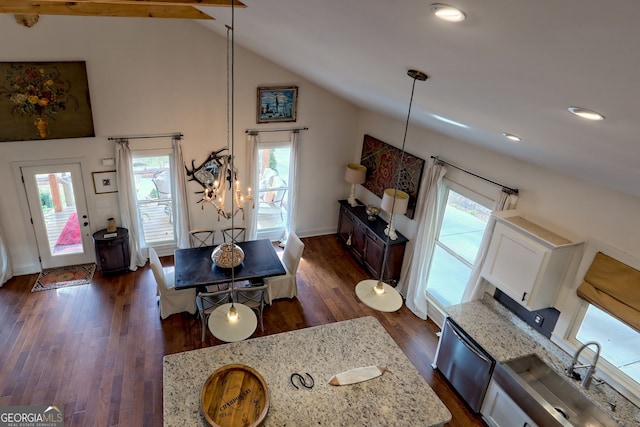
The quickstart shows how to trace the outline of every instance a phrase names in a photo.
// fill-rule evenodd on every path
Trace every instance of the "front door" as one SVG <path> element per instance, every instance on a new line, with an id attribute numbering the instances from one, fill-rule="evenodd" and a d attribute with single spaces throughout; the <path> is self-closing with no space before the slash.
<path id="1" fill-rule="evenodd" d="M 89 263 L 94 261 L 93 248 L 80 163 L 61 164 L 21 167 L 21 171 L 25 187 L 28 203 L 37 243 L 42 268 L 48 268 Z"/>

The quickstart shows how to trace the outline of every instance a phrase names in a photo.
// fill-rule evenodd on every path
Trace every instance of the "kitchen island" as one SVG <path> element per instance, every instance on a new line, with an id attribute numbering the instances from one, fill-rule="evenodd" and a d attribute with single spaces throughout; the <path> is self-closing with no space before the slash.
<path id="1" fill-rule="evenodd" d="M 565 368 L 570 364 L 572 357 L 551 341 L 532 328 L 488 294 L 484 294 L 481 300 L 450 306 L 445 308 L 448 315 L 470 336 L 499 363 L 507 362 L 517 358 L 531 354 L 535 354 L 557 372 L 563 374 Z M 579 388 L 576 382 L 570 382 L 592 402 L 602 408 L 621 425 L 628 426 L 635 426 L 640 425 L 640 409 L 605 383 L 597 386 L 593 385 L 587 390 Z M 608 403 L 614 403 L 617 410 L 611 412 L 608 408 Z"/>
<path id="2" fill-rule="evenodd" d="M 314 327 L 165 356 L 163 363 L 163 391 L 164 425 L 181 427 L 207 424 L 200 408 L 200 395 L 202 387 L 208 376 L 221 366 L 229 364 L 244 364 L 258 371 L 265 380 L 270 391 L 271 404 L 263 426 L 441 426 L 451 420 L 451 414 L 379 322 L 373 316 Z M 369 365 L 386 366 L 390 371 L 375 379 L 347 386 L 333 386 L 329 384 L 330 377 L 340 372 Z M 308 374 L 315 380 L 313 388 L 295 387 L 290 380 L 293 373 Z"/>

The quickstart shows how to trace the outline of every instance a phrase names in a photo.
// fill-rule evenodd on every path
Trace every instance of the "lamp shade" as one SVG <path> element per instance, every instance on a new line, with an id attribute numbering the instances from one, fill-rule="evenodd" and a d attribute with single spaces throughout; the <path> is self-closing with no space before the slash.
<path id="1" fill-rule="evenodd" d="M 389 213 L 394 214 L 399 214 L 401 215 L 406 213 L 408 206 L 409 198 L 409 194 L 403 191 L 391 188 L 384 191 L 382 200 L 381 205 L 381 209 Z"/>
<path id="2" fill-rule="evenodd" d="M 351 163 L 347 165 L 345 172 L 345 180 L 352 184 L 361 184 L 365 182 L 366 178 L 366 167 L 360 164 Z"/>

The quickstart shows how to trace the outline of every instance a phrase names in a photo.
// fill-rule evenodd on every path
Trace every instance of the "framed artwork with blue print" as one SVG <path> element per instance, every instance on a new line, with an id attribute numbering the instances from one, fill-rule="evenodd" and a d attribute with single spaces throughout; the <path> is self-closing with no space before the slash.
<path id="1" fill-rule="evenodd" d="M 282 122 L 296 122 L 298 86 L 283 86 L 281 87 L 259 87 L 257 94 L 257 123 Z"/>

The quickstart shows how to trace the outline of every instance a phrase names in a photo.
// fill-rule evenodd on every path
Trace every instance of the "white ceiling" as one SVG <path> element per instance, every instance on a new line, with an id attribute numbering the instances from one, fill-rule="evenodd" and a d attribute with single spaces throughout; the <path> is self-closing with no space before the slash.
<path id="1" fill-rule="evenodd" d="M 235 43 L 240 45 L 363 107 L 402 119 L 406 118 L 412 80 L 405 72 L 413 67 L 429 75 L 428 81 L 416 83 L 411 122 L 508 155 L 640 197 L 640 84 L 636 81 L 640 74 L 640 0 L 453 0 L 448 3 L 463 10 L 468 17 L 464 22 L 455 24 L 436 19 L 430 12 L 431 1 L 399 0 L 243 0 L 247 8 L 235 10 Z M 225 35 L 225 24 L 231 24 L 231 8 L 199 8 L 216 16 L 216 21 L 202 23 L 220 34 Z M 606 120 L 595 122 L 577 118 L 566 110 L 571 105 L 592 109 L 606 116 Z M 522 137 L 519 143 L 509 142 L 502 135 L 504 131 Z M 463 127 L 440 121 L 437 116 L 460 123 Z"/>

